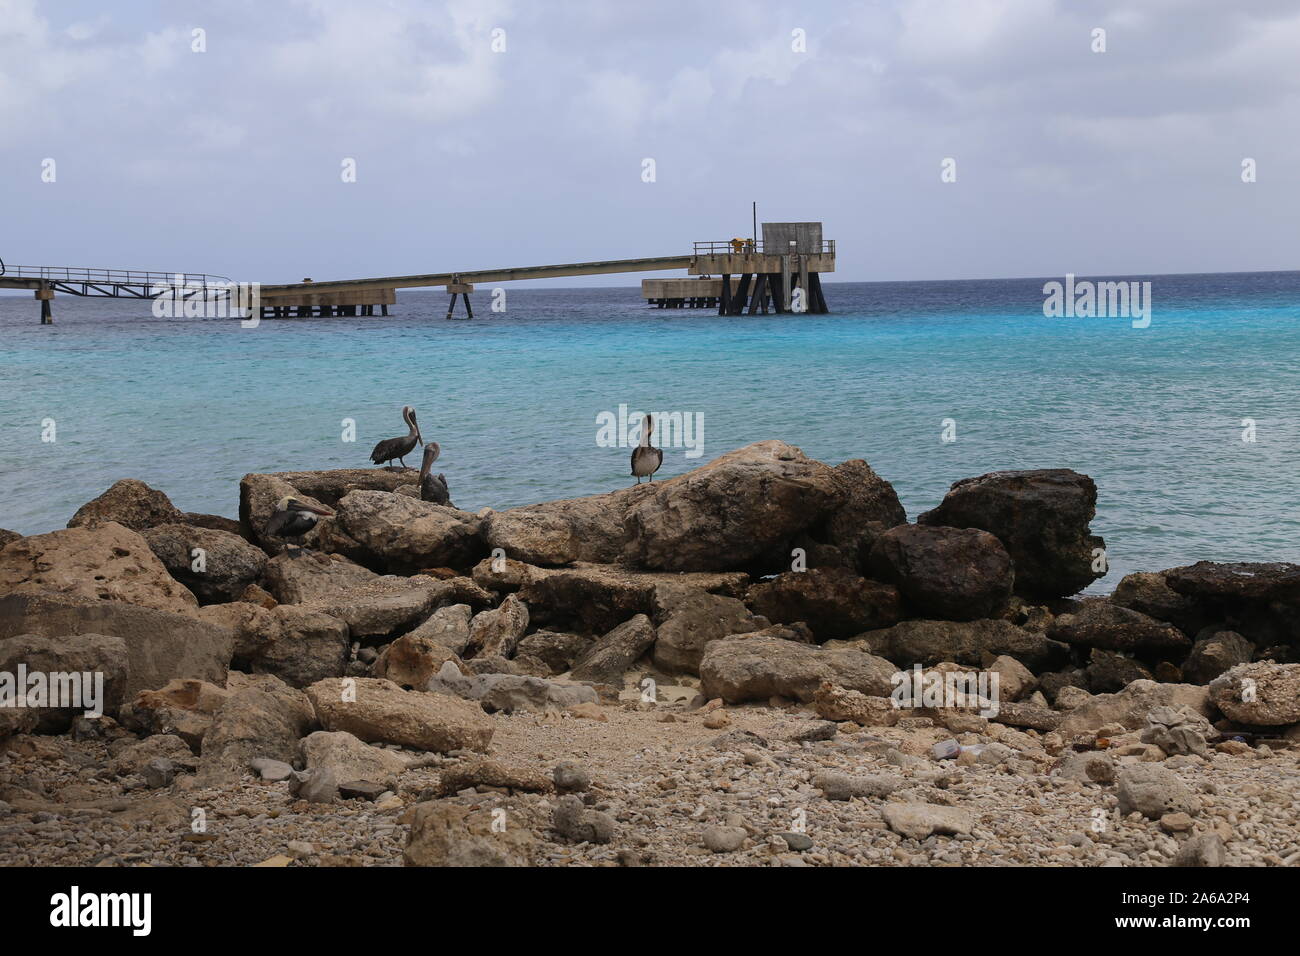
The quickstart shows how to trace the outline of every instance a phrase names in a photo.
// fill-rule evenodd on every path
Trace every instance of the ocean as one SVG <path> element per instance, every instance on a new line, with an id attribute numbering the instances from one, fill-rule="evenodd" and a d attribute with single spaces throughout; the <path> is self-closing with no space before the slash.
<path id="1" fill-rule="evenodd" d="M 479 288 L 473 321 L 444 321 L 447 295 L 440 291 L 401 291 L 389 317 L 264 320 L 254 329 L 229 319 L 158 319 L 141 300 L 56 297 L 53 326 L 41 327 L 31 294 L 0 295 L 0 526 L 28 534 L 62 528 L 79 506 L 125 476 L 164 490 L 181 509 L 236 516 L 239 478 L 247 472 L 363 467 L 376 440 L 404 433 L 400 407 L 415 406 L 425 439 L 437 440 L 454 504 L 471 511 L 597 493 L 629 485 L 628 449 L 602 441 L 599 423 L 624 411 L 680 413 L 703 431 L 701 448 L 667 447 L 659 477 L 674 476 L 748 442 L 778 437 L 829 463 L 862 457 L 897 489 L 910 518 L 936 505 L 957 479 L 1006 468 L 1070 467 L 1094 477 L 1099 491 L 1094 531 L 1105 536 L 1111 572 L 1092 589 L 1110 591 L 1123 574 L 1202 560 L 1300 560 L 1296 491 L 1300 470 L 1300 272 L 1143 276 L 1153 284 L 1151 324 L 1135 329 L 1129 318 L 1045 318 L 1043 279 L 825 284 L 831 314 L 721 317 L 708 310 L 660 310 L 643 305 L 638 288 L 506 289 L 505 313 L 490 312 L 490 290 Z"/>

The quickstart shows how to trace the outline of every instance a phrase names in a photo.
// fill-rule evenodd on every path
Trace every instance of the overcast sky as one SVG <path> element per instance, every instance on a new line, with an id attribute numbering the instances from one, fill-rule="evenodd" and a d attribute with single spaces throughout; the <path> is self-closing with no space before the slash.
<path id="1" fill-rule="evenodd" d="M 868 280 L 1293 269 L 1300 260 L 1300 3 L 1239 0 L 883 0 L 863 2 L 548 0 L 61 0 L 0 0 L 0 256 L 8 262 L 208 271 L 248 281 L 342 278 L 687 253 L 692 241 L 748 234 L 752 199 L 763 220 L 820 220 L 839 245 L 839 280 Z M 944 158 L 955 159 L 957 182 L 940 181 Z M 1241 182 L 1246 157 L 1257 163 L 1257 183 Z M 636 284 L 631 276 L 594 278 L 594 284 Z M 1093 52 L 1095 28 L 1105 29 L 1106 53 Z M 342 163 L 356 162 L 356 182 L 342 182 Z M 204 31 L 207 52 L 192 52 L 195 28 Z M 55 160 L 55 183 L 41 181 L 46 159 Z M 644 159 L 655 160 L 655 182 L 643 182 Z"/>

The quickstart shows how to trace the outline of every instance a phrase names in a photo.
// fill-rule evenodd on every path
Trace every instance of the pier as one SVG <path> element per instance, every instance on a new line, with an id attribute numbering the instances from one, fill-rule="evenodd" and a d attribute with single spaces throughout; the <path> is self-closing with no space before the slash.
<path id="1" fill-rule="evenodd" d="M 468 318 L 472 318 L 470 295 L 476 287 L 516 281 L 684 269 L 689 277 L 643 280 L 642 297 L 661 308 L 716 308 L 719 315 L 828 312 L 819 276 L 835 270 L 835 242 L 822 239 L 822 223 L 762 223 L 762 236 L 695 243 L 691 254 L 399 276 L 317 281 L 309 278 L 296 283 L 238 285 L 227 277 L 208 274 L 42 266 L 0 266 L 0 289 L 30 289 L 40 303 L 41 324 L 53 323 L 52 301 L 56 293 L 78 296 L 153 299 L 168 295 L 183 303 L 197 299 L 229 301 L 237 289 L 255 287 L 259 318 L 389 315 L 388 307 L 395 304 L 398 288 L 445 288 L 449 295 L 448 319 L 453 318 L 459 300 L 463 301 Z"/>

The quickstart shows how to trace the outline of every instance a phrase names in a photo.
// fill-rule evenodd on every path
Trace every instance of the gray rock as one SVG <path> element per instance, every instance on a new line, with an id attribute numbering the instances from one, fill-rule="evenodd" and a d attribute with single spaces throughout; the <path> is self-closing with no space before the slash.
<path id="1" fill-rule="evenodd" d="M 259 579 L 267 562 L 266 554 L 240 536 L 226 532 L 179 523 L 168 523 L 140 531 L 150 548 L 174 578 L 190 590 L 205 604 L 228 602 L 238 600 L 248 586 Z"/>
<path id="2" fill-rule="evenodd" d="M 605 844 L 612 840 L 615 827 L 614 818 L 603 812 L 586 809 L 581 798 L 573 794 L 559 797 L 553 813 L 552 827 L 565 839 L 577 843 Z"/>
<path id="3" fill-rule="evenodd" d="M 293 772 L 293 768 L 290 764 L 280 760 L 259 757 L 250 762 L 250 768 L 257 774 L 262 781 L 269 782 L 279 782 L 289 779 Z"/>
<path id="4" fill-rule="evenodd" d="M 882 810 L 882 817 L 889 828 L 909 839 L 923 840 L 934 834 L 945 835 L 957 835 L 969 833 L 974 825 L 974 817 L 970 811 L 954 807 L 917 803 L 887 803 Z"/>
<path id="5" fill-rule="evenodd" d="M 1180 812 L 1195 816 L 1200 810 L 1200 799 L 1173 771 L 1154 763 L 1139 763 L 1121 769 L 1117 776 L 1119 811 L 1125 815 L 1137 811 L 1153 821 L 1166 814 Z"/>
<path id="6" fill-rule="evenodd" d="M 724 853 L 733 852 L 741 848 L 748 836 L 747 832 L 743 827 L 714 825 L 706 828 L 702 835 L 702 842 L 704 846 L 714 853 Z"/>
<path id="7" fill-rule="evenodd" d="M 469 650 L 477 656 L 500 656 L 508 659 L 514 656 L 519 641 L 527 629 L 530 615 L 528 606 L 515 595 L 507 595 L 498 608 L 481 612 L 474 617 L 470 625 Z"/>
<path id="8" fill-rule="evenodd" d="M 148 788 L 157 789 L 170 786 L 174 779 L 178 769 L 176 764 L 170 759 L 166 757 L 157 757 L 146 764 L 142 770 L 142 775 Z"/>
<path id="9" fill-rule="evenodd" d="M 757 631 L 771 626 L 768 619 L 752 612 L 742 601 L 732 597 L 704 592 L 696 592 L 674 604 L 658 628 L 653 650 L 653 661 L 656 667 L 666 672 L 698 675 L 705 647 L 711 642 L 733 634 Z"/>
<path id="10" fill-rule="evenodd" d="M 1221 837 L 1215 833 L 1204 833 L 1189 838 L 1180 846 L 1173 865 L 1180 867 L 1220 867 L 1224 865 L 1225 848 Z"/>
<path id="11" fill-rule="evenodd" d="M 1141 734 L 1141 742 L 1157 745 L 1168 755 L 1189 754 L 1205 757 L 1209 754 L 1207 739 L 1217 739 L 1218 733 L 1205 717 L 1184 707 L 1176 709 L 1168 706 L 1162 706 L 1153 709 L 1147 716 L 1147 726 Z"/>
<path id="12" fill-rule="evenodd" d="M 848 800 L 854 797 L 877 798 L 884 798 L 904 784 L 902 778 L 888 774 L 853 775 L 841 772 L 823 771 L 815 775 L 812 782 L 813 786 L 823 791 L 824 797 L 829 800 Z"/>
<path id="13" fill-rule="evenodd" d="M 290 778 L 290 792 L 293 797 L 313 803 L 332 803 L 339 795 L 339 784 L 330 769 L 320 768 L 312 771 L 294 771 Z"/>
<path id="14" fill-rule="evenodd" d="M 588 790 L 591 785 L 591 778 L 587 771 L 574 761 L 562 761 L 554 768 L 553 779 L 557 790 L 561 792 L 579 792 Z"/>
<path id="15" fill-rule="evenodd" d="M 730 637 L 711 642 L 706 648 L 701 665 L 701 691 L 708 698 L 720 697 L 729 704 L 754 700 L 766 701 L 775 695 L 810 703 L 823 680 L 871 696 L 889 697 L 893 686 L 891 679 L 897 668 L 888 661 L 852 648 L 822 648 L 801 643 L 778 636 L 788 632 L 786 628 L 775 627 L 748 635 Z"/>

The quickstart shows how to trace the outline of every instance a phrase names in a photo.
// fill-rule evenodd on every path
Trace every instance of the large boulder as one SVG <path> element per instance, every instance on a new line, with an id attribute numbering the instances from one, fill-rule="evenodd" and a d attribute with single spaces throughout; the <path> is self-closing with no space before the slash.
<path id="1" fill-rule="evenodd" d="M 888 697 L 892 690 L 892 677 L 898 669 L 888 661 L 853 648 L 825 648 L 786 639 L 787 628 L 775 627 L 766 630 L 712 641 L 705 648 L 700 668 L 702 694 L 710 698 L 721 698 L 728 703 L 763 701 L 775 696 L 811 702 L 823 680 L 871 696 Z"/>
<path id="2" fill-rule="evenodd" d="M 199 606 L 195 596 L 171 576 L 140 534 L 112 521 L 85 527 L 78 527 L 22 538 L 0 550 L 0 592 L 15 588 L 36 589 L 79 597 L 124 603 L 178 613 L 190 613 Z"/>
<path id="3" fill-rule="evenodd" d="M 704 651 L 709 642 L 735 634 L 751 632 L 768 628 L 772 622 L 762 615 L 754 614 L 742 601 L 732 597 L 704 592 L 695 592 L 674 603 L 658 628 L 653 650 L 653 662 L 659 669 L 669 673 L 684 673 L 697 675 Z"/>
<path id="4" fill-rule="evenodd" d="M 266 562 L 263 574 L 263 586 L 280 604 L 302 604 L 328 598 L 337 591 L 376 580 L 380 575 L 340 555 L 316 555 L 306 559 L 282 553 Z"/>
<path id="5" fill-rule="evenodd" d="M 415 470 L 394 471 L 378 467 L 311 471 L 276 472 L 266 475 L 286 482 L 300 493 L 333 508 L 348 494 L 354 491 L 396 492 L 402 485 L 412 483 L 416 474 Z"/>
<path id="6" fill-rule="evenodd" d="M 1157 620 L 1137 611 L 1115 605 L 1105 600 L 1083 601 L 1074 613 L 1059 615 L 1046 630 L 1049 637 L 1067 644 L 1129 652 L 1185 651 L 1191 647 L 1191 639 L 1175 626 Z"/>
<path id="7" fill-rule="evenodd" d="M 459 660 L 457 653 L 428 633 L 410 632 L 387 645 L 377 659 L 372 670 L 374 676 L 386 679 L 406 689 L 424 689 L 431 678 L 437 674 L 448 661 L 455 662 Z"/>
<path id="8" fill-rule="evenodd" d="M 347 681 L 336 679 L 321 681 L 306 690 L 324 730 L 345 731 L 364 741 L 391 743 L 425 751 L 442 752 L 465 749 L 486 752 L 491 740 L 495 725 L 479 706 L 446 694 L 403 690 L 395 684 L 384 679 L 360 678 Z"/>
<path id="9" fill-rule="evenodd" d="M 147 735 L 174 735 L 185 741 L 194 753 L 200 752 L 202 739 L 210 727 L 212 720 L 234 691 L 204 681 L 189 679 L 174 679 L 161 688 L 142 691 L 120 709 L 119 722 L 128 729 Z"/>
<path id="10" fill-rule="evenodd" d="M 614 628 L 595 642 L 574 665 L 571 677 L 576 680 L 610 684 L 621 686 L 623 673 L 630 667 L 655 643 L 656 630 L 646 615 L 639 614 Z"/>
<path id="11" fill-rule="evenodd" d="M 184 520 L 182 514 L 172 503 L 166 494 L 135 479 L 123 479 L 116 482 L 103 494 L 82 506 L 68 523 L 68 528 L 85 527 L 108 522 L 114 522 L 135 531 Z"/>
<path id="12" fill-rule="evenodd" d="M 955 528 L 919 525 L 900 525 L 879 535 L 868 557 L 868 572 L 875 578 L 897 586 L 910 613 L 918 617 L 963 620 L 995 617 L 1005 608 L 1012 592 L 1014 578 L 1011 560 L 1001 542 L 990 533 L 974 528 Z"/>
<path id="13" fill-rule="evenodd" d="M 229 628 L 236 634 L 232 662 L 255 673 L 273 675 L 292 687 L 301 688 L 326 678 L 341 676 L 346 668 L 350 653 L 350 632 L 346 623 L 331 615 L 299 605 L 281 605 L 268 609 L 246 602 L 207 606 L 199 613 L 203 619 Z"/>
<path id="14" fill-rule="evenodd" d="M 1013 657 L 1034 672 L 1052 669 L 1069 659 L 1068 646 L 1001 619 L 987 619 L 972 621 L 907 620 L 886 629 L 865 632 L 857 639 L 866 644 L 872 652 L 886 657 L 904 668 L 916 665 L 930 666 L 947 661 L 979 668 L 1001 656 Z"/>
<path id="15" fill-rule="evenodd" d="M 355 781 L 390 782 L 406 770 L 407 760 L 394 752 L 368 744 L 345 732 L 316 731 L 303 738 L 299 744 L 302 763 L 307 771 L 328 770 L 340 784 Z"/>
<path id="16" fill-rule="evenodd" d="M 536 662 L 535 676 L 546 676 L 568 672 L 574 664 L 594 643 L 594 639 L 586 635 L 542 630 L 525 636 L 520 640 L 516 654 L 516 661 L 521 665 L 527 662 Z"/>
<path id="17" fill-rule="evenodd" d="M 1136 572 L 1127 575 L 1122 579 L 1109 599 L 1112 604 L 1139 612 L 1157 620 L 1171 623 L 1190 636 L 1195 634 L 1208 623 L 1204 609 L 1194 597 L 1179 593 L 1170 587 L 1163 572 Z"/>
<path id="18" fill-rule="evenodd" d="M 1182 673 L 1189 682 L 1207 684 L 1224 672 L 1237 665 L 1251 662 L 1255 650 L 1254 645 L 1236 632 L 1224 630 L 1213 630 L 1208 635 L 1198 637 L 1182 667 Z"/>
<path id="19" fill-rule="evenodd" d="M 192 614 L 176 614 L 114 601 L 97 601 L 44 592 L 31 592 L 0 596 L 0 638 L 32 633 L 55 639 L 74 634 L 101 634 L 118 636 L 126 643 L 128 666 L 124 695 L 129 698 L 141 691 L 162 687 L 174 678 L 193 678 L 224 686 L 233 653 L 235 634 L 229 627 L 200 620 Z"/>
<path id="20" fill-rule="evenodd" d="M 469 604 L 453 604 L 439 609 L 424 622 L 404 636 L 410 638 L 415 646 L 434 644 L 443 646 L 453 655 L 459 657 L 465 655 L 471 639 L 470 626 L 473 614 Z"/>
<path id="21" fill-rule="evenodd" d="M 484 518 L 482 529 L 484 539 L 492 550 L 500 549 L 508 558 L 534 565 L 561 565 L 577 562 L 612 563 L 620 557 L 624 538 L 624 516 L 630 503 L 651 493 L 651 485 L 647 484 L 600 495 L 541 503 L 490 513 Z"/>
<path id="22" fill-rule="evenodd" d="M 514 656 L 519 641 L 527 629 L 530 619 L 529 608 L 517 595 L 511 594 L 495 609 L 482 611 L 471 620 L 470 627 L 469 650 L 478 656 L 497 656 L 508 659 Z"/>
<path id="23" fill-rule="evenodd" d="M 315 724 L 313 711 L 304 693 L 289 688 L 274 677 L 264 676 L 252 680 L 232 693 L 214 716 L 202 742 L 199 781 L 205 785 L 222 785 L 237 779 L 248 770 L 252 761 L 258 758 L 278 760 L 292 764 L 298 753 L 298 741 Z"/>
<path id="24" fill-rule="evenodd" d="M 807 457 L 799 449 L 780 441 L 763 441 L 741 448 L 681 476 L 653 485 L 652 490 L 631 502 L 624 521 L 624 558 L 634 566 L 657 570 L 699 571 L 755 568 L 770 571 L 789 566 L 791 545 L 798 535 L 816 525 L 844 503 L 846 492 L 830 467 Z"/>
<path id="25" fill-rule="evenodd" d="M 750 579 L 745 574 L 730 572 L 685 573 L 639 572 L 612 565 L 583 564 L 563 569 L 542 569 L 507 561 L 504 575 L 482 570 L 493 561 L 489 559 L 474 570 L 476 581 L 490 587 L 493 579 L 512 578 L 521 581 L 517 594 L 534 610 L 534 621 L 551 626 L 575 626 L 587 631 L 605 632 L 638 613 L 660 618 L 668 607 L 688 594 L 698 591 L 714 592 L 735 596 L 742 594 Z M 514 590 L 508 584 L 498 589 Z"/>
<path id="26" fill-rule="evenodd" d="M 437 675 L 431 679 L 425 689 L 431 692 L 450 695 L 480 703 L 481 708 L 490 713 L 501 712 L 565 710 L 581 704 L 595 704 L 599 698 L 596 692 L 589 684 L 568 681 L 543 679 L 535 676 L 501 673 L 489 673 L 470 676 L 463 673 L 454 662 L 448 662 Z"/>
<path id="27" fill-rule="evenodd" d="M 146 529 L 140 533 L 150 548 L 172 576 L 192 592 L 204 604 L 221 603 L 238 600 L 248 586 L 260 578 L 267 561 L 266 554 L 240 536 L 222 531 L 201 528 L 186 524 L 170 523 Z"/>
<path id="28" fill-rule="evenodd" d="M 265 529 L 273 514 L 279 501 L 287 496 L 292 496 L 312 506 L 324 508 L 324 503 L 300 492 L 292 485 L 280 478 L 266 474 L 247 474 L 240 481 L 239 522 L 252 541 L 264 549 L 268 554 L 275 555 L 285 552 L 287 543 L 283 537 L 268 534 Z M 319 547 L 323 526 L 332 523 L 333 519 L 319 519 L 315 527 L 302 538 L 303 545 L 309 547 Z"/>
<path id="29" fill-rule="evenodd" d="M 7 529 L 0 528 L 0 549 L 3 549 L 6 545 L 23 537 L 23 535 Z"/>
<path id="30" fill-rule="evenodd" d="M 402 634 L 421 624 L 438 608 L 450 600 L 457 587 L 450 582 L 420 575 L 409 577 L 386 576 L 339 590 L 298 606 L 327 614 L 345 622 L 353 639 L 373 642 Z"/>
<path id="31" fill-rule="evenodd" d="M 427 801 L 416 805 L 409 818 L 411 823 L 402 859 L 405 866 L 450 867 L 521 867 L 531 865 L 536 840 L 531 831 L 521 827 L 509 827 L 503 830 L 495 825 L 495 817 L 484 809 L 476 810 L 443 801 Z"/>
<path id="32" fill-rule="evenodd" d="M 360 548 L 351 557 L 370 568 L 392 573 L 442 567 L 469 568 L 487 552 L 480 534 L 480 520 L 476 515 L 450 507 L 428 503 L 412 497 L 376 491 L 353 491 L 338 502 L 336 521 L 339 527 Z"/>
<path id="33" fill-rule="evenodd" d="M 1066 713 L 1057 729 L 1067 740 L 1074 736 L 1090 734 L 1108 725 L 1117 724 L 1132 732 L 1146 728 L 1148 715 L 1159 707 L 1184 708 L 1208 718 L 1217 717 L 1206 687 L 1183 684 L 1159 683 L 1148 680 L 1136 680 L 1118 693 L 1096 695 Z"/>
<path id="34" fill-rule="evenodd" d="M 1094 570 L 1095 550 L 1104 548 L 1103 539 L 1090 533 L 1089 524 L 1095 515 L 1096 486 L 1090 477 L 1068 469 L 996 472 L 956 482 L 938 507 L 917 517 L 921 525 L 982 529 L 995 535 L 1002 542 L 1014 563 L 1016 593 L 1042 598 L 1064 597 L 1078 592 L 1106 572 Z"/>
<path id="35" fill-rule="evenodd" d="M 15 682 L 12 690 L 18 694 L 26 693 L 28 707 L 37 707 L 37 730 L 44 733 L 60 733 L 68 729 L 74 718 L 89 713 L 116 716 L 125 698 L 129 660 L 126 644 L 120 637 L 97 634 L 83 634 L 48 637 L 26 634 L 0 640 L 0 674 L 12 675 Z M 20 664 L 25 668 L 28 684 L 17 682 Z M 35 675 L 40 675 L 40 686 L 34 688 L 30 682 Z"/>
<path id="36" fill-rule="evenodd" d="M 818 567 L 799 572 L 789 571 L 751 586 L 745 601 L 754 611 L 774 623 L 789 624 L 802 621 L 810 627 L 819 642 L 848 637 L 866 630 L 886 627 L 900 620 L 902 613 L 898 591 L 891 585 L 863 578 L 849 570 L 837 567 Z"/>
<path id="37" fill-rule="evenodd" d="M 1163 574 L 1170 588 L 1177 593 L 1196 598 L 1238 602 L 1279 603 L 1292 606 L 1300 605 L 1300 565 L 1285 563 L 1223 563 L 1203 561 L 1192 565 L 1166 570 Z"/>
<path id="38" fill-rule="evenodd" d="M 867 557 L 877 538 L 883 533 L 906 522 L 906 513 L 893 487 L 876 473 L 865 460 L 855 459 L 841 463 L 832 469 L 834 479 L 842 491 L 842 503 L 829 512 L 819 528 L 813 530 L 814 537 L 836 548 L 864 570 Z"/>
<path id="39" fill-rule="evenodd" d="M 1282 726 L 1300 723 L 1300 664 L 1276 664 L 1270 660 L 1237 665 L 1214 679 L 1209 685 L 1209 694 L 1214 703 L 1226 717 L 1241 724 L 1263 726 Z"/>

